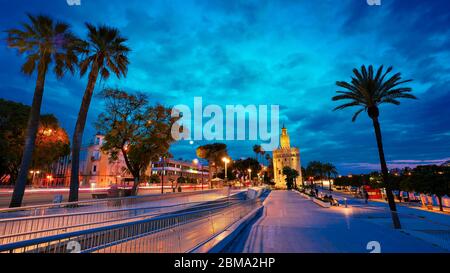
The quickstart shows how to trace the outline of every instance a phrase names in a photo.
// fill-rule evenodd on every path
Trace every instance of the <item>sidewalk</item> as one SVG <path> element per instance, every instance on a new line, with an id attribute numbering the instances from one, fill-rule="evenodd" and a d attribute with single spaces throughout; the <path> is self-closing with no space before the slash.
<path id="1" fill-rule="evenodd" d="M 439 213 L 435 211 L 431 211 L 426 209 L 420 209 L 416 207 L 405 206 L 397 204 L 397 211 L 399 216 L 403 231 L 423 240 L 441 247 L 450 251 L 450 215 L 446 213 Z M 388 228 L 392 228 L 392 221 L 390 216 L 390 211 L 387 202 L 376 200 L 370 200 L 366 205 L 364 200 L 355 198 L 344 193 L 333 192 L 333 197 L 339 200 L 341 204 L 344 203 L 342 199 L 347 198 L 347 202 L 352 209 L 352 213 L 357 217 L 365 218 L 366 220 L 378 225 L 381 225 Z"/>
<path id="2" fill-rule="evenodd" d="M 389 227 L 373 223 L 358 215 L 353 215 L 349 209 L 339 208 L 323 208 L 304 198 L 295 192 L 289 191 L 272 191 L 266 201 L 265 212 L 261 219 L 252 226 L 242 252 L 253 253 L 343 253 L 368 253 L 367 244 L 373 241 L 380 242 L 381 252 L 425 252 L 429 253 L 436 252 L 446 252 L 446 250 Z"/>
<path id="3" fill-rule="evenodd" d="M 435 213 L 446 214 L 450 215 L 450 208 L 445 208 L 444 206 L 444 212 L 440 212 L 439 206 L 433 206 L 433 210 L 429 210 L 428 208 L 422 206 L 421 203 L 418 204 L 416 203 L 400 202 L 397 200 L 395 200 L 396 204 L 400 206 L 404 206 L 409 208 L 427 211 Z M 334 190 L 335 191 L 331 192 L 332 196 L 333 194 L 338 193 L 344 195 L 348 198 L 355 198 L 353 194 L 347 192 Z M 378 202 L 387 204 L 387 201 L 382 199 L 371 199 L 370 201 Z M 321 190 L 321 192 L 328 194 L 330 194 L 330 192 L 326 190 Z"/>

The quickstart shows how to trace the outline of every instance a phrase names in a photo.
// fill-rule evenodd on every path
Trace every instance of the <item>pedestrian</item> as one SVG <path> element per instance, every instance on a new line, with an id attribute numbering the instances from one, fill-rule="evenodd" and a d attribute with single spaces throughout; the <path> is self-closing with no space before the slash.
<path id="1" fill-rule="evenodd" d="M 365 191 L 364 195 L 365 199 L 365 203 L 368 204 L 369 195 L 367 191 Z"/>
<path id="2" fill-rule="evenodd" d="M 319 194 L 319 191 L 316 187 L 315 192 L 315 193 L 318 198 Z"/>

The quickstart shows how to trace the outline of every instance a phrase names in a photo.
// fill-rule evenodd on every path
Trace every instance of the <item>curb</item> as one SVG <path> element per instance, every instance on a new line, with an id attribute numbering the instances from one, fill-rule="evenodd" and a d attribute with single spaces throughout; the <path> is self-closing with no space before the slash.
<path id="1" fill-rule="evenodd" d="M 321 207 L 326 208 L 330 208 L 331 206 L 330 204 L 319 200 L 313 197 L 307 195 L 301 192 L 293 190 L 301 196 L 307 199 L 312 201 L 314 203 L 320 206 Z"/>
<path id="2" fill-rule="evenodd" d="M 331 206 L 330 204 L 322 201 L 315 198 L 313 198 L 312 201 L 316 204 L 324 208 L 330 208 Z"/>

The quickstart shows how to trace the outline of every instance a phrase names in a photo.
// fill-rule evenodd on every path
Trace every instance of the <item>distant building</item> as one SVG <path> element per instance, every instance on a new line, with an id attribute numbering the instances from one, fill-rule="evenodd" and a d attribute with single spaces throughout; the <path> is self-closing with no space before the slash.
<path id="1" fill-rule="evenodd" d="M 108 155 L 100 150 L 104 140 L 104 136 L 97 134 L 95 137 L 94 142 L 89 145 L 86 149 L 85 158 L 80 158 L 83 163 L 83 168 L 80 167 L 80 184 L 99 187 L 107 187 L 113 184 L 125 184 L 128 182 L 133 182 L 133 176 L 128 172 L 125 161 L 122 154 L 120 152 L 117 160 L 113 161 L 110 160 Z M 148 174 L 149 170 L 145 173 Z"/>
<path id="2" fill-rule="evenodd" d="M 273 163 L 274 177 L 275 187 L 285 189 L 286 187 L 285 175 L 283 175 L 283 167 L 289 167 L 298 171 L 299 175 L 295 182 L 301 185 L 302 178 L 300 152 L 298 148 L 292 147 L 290 145 L 290 138 L 287 132 L 287 130 L 283 125 L 282 132 L 280 138 L 280 147 L 273 151 Z"/>
<path id="3" fill-rule="evenodd" d="M 104 140 L 104 136 L 97 134 L 93 143 L 87 147 L 86 158 L 84 161 L 84 168 L 81 174 L 81 179 L 84 185 L 88 185 L 92 186 L 94 183 L 96 187 L 107 187 L 114 183 L 123 184 L 133 183 L 133 177 L 128 170 L 123 156 L 120 152 L 117 160 L 112 162 L 107 154 L 101 151 L 101 146 Z M 201 183 L 201 178 L 203 173 L 204 184 L 208 182 L 208 166 L 203 166 L 203 171 L 200 173 L 200 167 L 194 164 L 190 161 L 185 161 L 169 159 L 165 159 L 158 162 L 151 162 L 144 174 L 148 176 L 155 174 L 159 176 L 166 183 L 176 182 L 179 177 L 189 178 L 188 182 Z"/>
<path id="4" fill-rule="evenodd" d="M 133 177 L 129 172 L 122 154 L 120 152 L 117 160 L 113 161 L 110 160 L 108 155 L 100 150 L 104 140 L 104 136 L 100 134 L 96 134 L 93 141 L 81 148 L 80 155 L 79 179 L 81 187 L 108 187 L 112 184 L 127 185 L 131 185 L 134 181 Z M 150 163 L 145 173 L 146 177 L 154 174 L 164 179 L 164 183 L 177 181 L 179 177 L 188 178 L 186 182 L 197 183 L 201 183 L 203 175 L 203 183 L 208 184 L 208 166 L 199 166 L 190 161 L 167 159 L 162 161 Z M 36 176 L 34 180 L 37 186 L 39 184 L 47 187 L 67 187 L 70 185 L 71 167 L 71 156 L 67 156 L 61 158 L 51 166 L 51 173 L 47 174 L 42 173 Z"/>
<path id="5" fill-rule="evenodd" d="M 189 181 L 186 182 L 201 183 L 202 181 L 202 175 L 203 177 L 203 183 L 208 183 L 209 174 L 208 170 L 208 166 L 198 166 L 194 164 L 190 161 L 187 161 L 168 159 L 161 160 L 158 162 L 153 162 L 151 166 L 151 174 L 155 174 L 162 178 L 164 183 L 169 183 L 177 181 L 179 177 L 182 177 Z"/>

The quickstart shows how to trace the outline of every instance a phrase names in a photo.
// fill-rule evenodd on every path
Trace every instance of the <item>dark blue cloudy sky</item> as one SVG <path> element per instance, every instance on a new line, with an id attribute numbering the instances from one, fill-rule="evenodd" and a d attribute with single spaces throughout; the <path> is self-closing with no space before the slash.
<path id="1" fill-rule="evenodd" d="M 148 93 L 151 101 L 172 105 L 181 103 L 192 104 L 193 96 L 202 96 L 205 104 L 279 104 L 281 109 L 281 120 L 289 129 L 292 143 L 301 148 L 303 165 L 312 159 L 334 162 L 342 174 L 363 172 L 378 168 L 378 158 L 372 126 L 367 116 L 362 115 L 356 123 L 351 122 L 352 110 L 337 112 L 330 111 L 335 105 L 330 99 L 336 90 L 335 80 L 349 80 L 352 68 L 362 64 L 391 65 L 405 77 L 415 79 L 411 86 L 420 100 L 406 101 L 399 107 L 383 105 L 381 119 L 387 157 L 392 168 L 408 164 L 437 163 L 450 158 L 450 0 L 381 0 L 381 6 L 368 6 L 365 0 L 271 0 L 199 0 L 195 1 L 181 0 L 149 1 L 137 0 L 81 0 L 81 6 L 68 6 L 65 0 L 1 0 L 0 30 L 5 30 L 17 26 L 26 19 L 25 12 L 47 14 L 70 23 L 77 34 L 83 37 L 86 32 L 83 22 L 116 26 L 127 37 L 131 48 L 129 72 L 125 81 L 112 79 L 98 85 L 97 91 L 104 86 L 115 86 Z M 42 112 L 55 113 L 68 132 L 72 133 L 86 78 L 68 76 L 58 81 L 52 76 L 48 76 Z M 4 43 L 5 34 L 0 34 L 2 43 L 0 47 L 0 97 L 30 104 L 36 76 L 26 77 L 20 73 L 21 57 Z M 228 142 L 233 158 L 252 155 L 252 142 Z M 177 157 L 193 159 L 197 142 L 193 146 L 183 141 L 173 146 L 172 153 Z M 93 99 L 85 138 L 94 135 L 93 121 L 102 109 L 98 99 Z"/>

